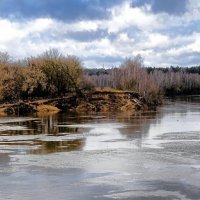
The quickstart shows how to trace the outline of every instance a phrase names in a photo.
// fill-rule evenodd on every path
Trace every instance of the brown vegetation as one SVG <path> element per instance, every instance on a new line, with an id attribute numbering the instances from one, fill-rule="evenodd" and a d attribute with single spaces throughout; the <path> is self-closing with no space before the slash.
<path id="1" fill-rule="evenodd" d="M 54 49 L 52 49 L 36 57 L 30 57 L 16 62 L 12 61 L 7 53 L 0 52 L 0 102 L 8 105 L 4 107 L 0 106 L 0 113 L 22 113 L 35 112 L 39 110 L 43 112 L 47 112 L 63 110 L 80 111 L 99 111 L 103 112 L 108 111 L 125 111 L 129 110 L 133 111 L 139 109 L 145 105 L 154 107 L 160 103 L 163 95 L 168 94 L 183 94 L 188 93 L 192 94 L 200 92 L 200 71 L 194 71 L 199 68 L 192 69 L 170 68 L 144 68 L 142 56 L 137 56 L 132 59 L 127 59 L 119 67 L 115 67 L 111 69 L 83 69 L 80 60 L 74 56 L 64 56 Z"/>
<path id="2" fill-rule="evenodd" d="M 66 57 L 59 53 L 55 50 L 50 50 L 37 57 L 33 57 L 22 60 L 18 62 L 9 62 L 8 55 L 4 53 L 0 53 L 0 70 L 1 71 L 0 78 L 0 100 L 3 102 L 15 102 L 21 99 L 35 98 L 42 97 L 42 98 L 49 97 L 63 96 L 70 91 L 76 91 L 78 95 L 80 92 L 79 85 L 81 81 L 82 73 L 82 68 L 81 63 L 77 57 L 71 56 Z"/>
<path id="3" fill-rule="evenodd" d="M 38 112 L 42 113 L 53 112 L 58 112 L 61 110 L 56 107 L 52 105 L 43 105 L 45 104 L 36 106 L 37 113 Z"/>
<path id="4" fill-rule="evenodd" d="M 121 111 L 128 112 L 126 111 L 135 112 L 133 111 L 144 109 L 144 102 L 142 102 L 139 98 L 138 94 L 131 92 L 125 92 L 119 91 L 121 92 L 105 91 L 96 91 L 86 95 L 87 99 L 87 101 L 81 101 L 76 108 L 76 111 L 81 112 L 117 112 Z"/>
<path id="5" fill-rule="evenodd" d="M 87 73 L 87 78 L 92 82 L 94 82 L 95 86 L 99 87 L 100 88 L 110 88 L 108 87 L 114 88 L 111 90 L 120 91 L 133 91 L 139 94 L 144 98 L 147 103 L 152 104 L 157 104 L 160 102 L 160 98 L 162 94 L 160 87 L 157 83 L 155 78 L 153 76 L 149 75 L 147 71 L 144 67 L 142 57 L 138 56 L 133 59 L 128 59 L 119 67 L 108 70 L 108 73 L 98 74 L 99 73 L 90 75 L 91 74 Z"/>
<path id="6" fill-rule="evenodd" d="M 37 112 L 38 115 L 42 115 L 59 112 L 61 110 L 66 110 L 74 112 L 82 112 L 86 113 L 95 112 L 113 112 L 126 111 L 133 112 L 137 110 L 146 109 L 145 104 L 141 98 L 139 98 L 139 95 L 132 92 L 125 92 L 119 91 L 121 92 L 103 91 L 96 91 L 94 92 L 86 93 L 84 98 L 79 97 L 75 94 L 68 97 L 55 98 L 51 99 L 32 101 L 26 102 L 22 102 L 11 104 L 5 104 L 0 107 L 0 112 L 10 114 L 25 114 Z"/>
<path id="7" fill-rule="evenodd" d="M 99 88 L 112 88 L 116 90 L 122 90 L 133 91 L 139 93 L 146 101 L 150 105 L 154 105 L 159 103 L 162 99 L 162 95 L 169 95 L 192 94 L 200 94 L 200 67 L 183 68 L 179 67 L 162 68 L 158 68 L 144 67 L 142 57 L 138 56 L 133 59 L 127 59 L 121 66 L 108 69 L 85 69 L 87 79 L 94 83 L 95 86 Z"/>

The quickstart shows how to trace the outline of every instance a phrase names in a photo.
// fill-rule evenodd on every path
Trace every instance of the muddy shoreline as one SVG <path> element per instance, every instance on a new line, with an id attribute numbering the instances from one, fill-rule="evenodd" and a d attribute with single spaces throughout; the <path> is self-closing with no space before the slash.
<path id="1" fill-rule="evenodd" d="M 143 98 L 136 93 L 132 92 L 124 92 L 98 91 L 89 93 L 85 93 L 83 97 L 79 97 L 79 96 L 75 94 L 71 94 L 64 97 L 54 98 L 49 99 L 21 100 L 17 102 L 8 104 L 0 104 L 0 114 L 3 115 L 9 114 L 11 115 L 35 113 L 36 112 L 56 112 L 63 111 L 80 112 L 78 113 L 85 112 L 107 112 L 120 111 L 125 112 L 129 111 L 130 112 L 134 112 L 140 110 L 147 110 L 148 107 Z"/>

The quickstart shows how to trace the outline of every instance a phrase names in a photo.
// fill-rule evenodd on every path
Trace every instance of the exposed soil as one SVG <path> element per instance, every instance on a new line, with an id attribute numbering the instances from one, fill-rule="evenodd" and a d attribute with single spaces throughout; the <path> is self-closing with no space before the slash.
<path id="1" fill-rule="evenodd" d="M 1 115 L 8 114 L 22 114 L 38 112 L 44 113 L 53 112 L 58 112 L 61 110 L 77 112 L 101 112 L 118 111 L 127 112 L 125 111 L 134 112 L 138 110 L 146 109 L 146 105 L 142 100 L 137 93 L 129 92 L 123 92 L 101 91 L 94 91 L 96 92 L 86 93 L 84 97 L 79 97 L 75 94 L 71 94 L 65 97 L 59 98 L 48 99 L 31 101 L 21 101 L 17 103 L 11 104 L 6 104 L 0 105 L 0 111 Z"/>

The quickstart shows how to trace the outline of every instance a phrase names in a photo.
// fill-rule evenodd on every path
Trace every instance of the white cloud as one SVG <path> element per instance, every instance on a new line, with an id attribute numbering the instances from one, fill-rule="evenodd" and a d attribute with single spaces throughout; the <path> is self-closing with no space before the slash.
<path id="1" fill-rule="evenodd" d="M 112 15 L 111 19 L 104 22 L 102 26 L 108 30 L 108 32 L 112 33 L 113 32 L 118 32 L 125 29 L 133 26 L 140 29 L 145 30 L 151 30 L 159 26 L 159 18 L 156 17 L 158 16 L 151 14 L 153 13 L 148 12 L 148 9 L 144 8 L 140 8 L 134 7 L 136 8 L 131 7 L 129 2 L 125 2 L 123 5 L 117 6 L 112 9 Z"/>
<path id="2" fill-rule="evenodd" d="M 188 0 L 188 2 L 187 6 L 188 12 L 187 11 L 183 17 L 184 17 L 184 18 L 187 22 L 191 21 L 198 20 L 200 19 L 200 1 L 198 0 Z"/>
<path id="3" fill-rule="evenodd" d="M 199 52 L 200 54 L 200 33 L 195 33 L 191 35 L 190 38 L 184 37 L 180 38 L 180 37 L 178 38 L 180 43 L 184 43 L 183 44 L 187 42 L 187 44 L 185 45 L 179 45 L 178 47 L 174 47 L 167 50 L 165 54 L 165 55 L 172 56 L 180 56 L 181 54 L 185 54 L 195 52 L 193 53 Z M 173 39 L 176 40 L 176 39 L 177 38 Z M 190 42 L 187 41 L 189 40 Z"/>
<path id="4" fill-rule="evenodd" d="M 21 36 L 21 32 L 18 28 L 16 24 L 11 22 L 6 19 L 1 19 L 0 22 L 1 35 L 0 38 L 1 46 L 3 42 L 4 43 L 5 43 L 16 38 Z"/>
<path id="5" fill-rule="evenodd" d="M 53 29 L 57 29 L 58 31 L 65 32 L 73 32 L 90 31 L 97 31 L 99 26 L 99 21 L 88 21 L 90 20 L 84 21 L 79 21 L 75 23 L 66 23 L 55 20 L 54 21 L 54 27 L 51 28 Z"/>
<path id="6" fill-rule="evenodd" d="M 67 23 L 48 18 L 40 18 L 27 21 L 13 21 L 6 19 L 0 19 L 0 51 L 7 51 L 15 57 L 20 58 L 31 55 L 36 55 L 44 51 L 49 48 L 58 48 L 62 53 L 69 54 L 74 54 L 82 58 L 86 65 L 95 66 L 101 66 L 104 64 L 110 65 L 106 58 L 113 58 L 113 65 L 116 65 L 123 58 L 140 54 L 144 57 L 146 64 L 160 66 L 159 65 L 184 64 L 180 57 L 193 52 L 196 53 L 200 52 L 200 31 L 194 26 L 190 36 L 177 31 L 179 27 L 183 31 L 188 29 L 192 22 L 196 22 L 200 17 L 200 3 L 196 0 L 189 0 L 188 10 L 183 16 L 173 16 L 165 13 L 157 14 L 153 14 L 149 6 L 141 7 L 131 7 L 129 1 L 125 1 L 119 6 L 112 8 L 110 18 L 101 20 L 83 20 L 72 23 Z M 80 41 L 68 37 L 68 33 L 86 32 L 95 33 L 102 30 L 106 33 L 99 39 Z M 184 57 L 185 62 L 188 57 Z M 99 60 L 95 60 L 98 56 Z M 197 5 L 195 8 L 195 1 Z M 171 33 L 173 30 L 173 36 Z"/>

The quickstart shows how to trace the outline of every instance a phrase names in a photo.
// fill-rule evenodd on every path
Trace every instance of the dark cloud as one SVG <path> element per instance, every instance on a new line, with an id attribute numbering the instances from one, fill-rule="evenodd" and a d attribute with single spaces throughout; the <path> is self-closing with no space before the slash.
<path id="1" fill-rule="evenodd" d="M 77 41 L 84 42 L 89 42 L 99 39 L 103 38 L 107 35 L 105 31 L 101 30 L 97 30 L 99 31 L 86 31 L 74 32 L 70 32 L 66 33 L 63 37 L 69 38 Z"/>
<path id="2" fill-rule="evenodd" d="M 107 36 L 107 35 L 106 31 L 102 30 L 94 31 L 79 31 L 75 32 L 71 31 L 63 32 L 57 32 L 55 35 L 55 32 L 50 30 L 49 30 L 47 35 L 47 32 L 45 32 L 38 34 L 38 33 L 34 35 L 30 35 L 28 36 L 30 39 L 35 41 L 37 38 L 37 40 L 48 41 L 56 41 L 60 40 L 69 39 L 73 40 L 77 42 L 91 42 L 95 40 L 99 40 Z"/>
<path id="3" fill-rule="evenodd" d="M 103 55 L 105 56 L 101 55 L 103 56 L 97 56 L 87 57 L 88 60 L 95 60 L 95 62 L 100 63 L 106 64 L 110 64 L 111 66 L 115 63 L 121 62 L 125 59 L 123 58 L 118 56 L 112 55 L 114 56 Z"/>
<path id="4" fill-rule="evenodd" d="M 183 53 L 178 56 L 171 57 L 170 56 L 169 61 L 172 63 L 182 66 L 186 66 L 199 65 L 200 63 L 199 55 L 200 53 L 198 52 L 186 52 L 184 53 Z"/>
<path id="5" fill-rule="evenodd" d="M 27 18 L 48 17 L 54 18 L 66 21 L 73 21 L 83 19 L 96 19 L 108 17 L 109 13 L 107 8 L 109 8 L 120 3 L 120 0 L 0 0 L 0 17 L 13 18 Z"/>
<path id="6" fill-rule="evenodd" d="M 152 6 L 152 11 L 155 13 L 159 13 L 164 12 L 170 14 L 176 15 L 180 15 L 184 13 L 186 10 L 187 4 L 187 0 L 133 0 L 132 6 L 142 6 L 146 4 L 151 4 Z"/>
<path id="7" fill-rule="evenodd" d="M 193 34 L 196 33 L 200 33 L 200 30 L 199 21 L 195 20 L 196 21 L 192 21 L 183 25 L 184 24 L 177 23 L 176 26 L 170 27 L 171 28 L 166 27 L 166 29 L 160 30 L 159 33 L 164 35 L 168 35 L 171 38 L 175 38 L 179 36 L 180 37 L 187 37 L 191 39 Z M 190 43 L 190 40 L 185 40 L 185 42 Z M 185 43 L 181 43 L 180 45 L 185 45 Z"/>

